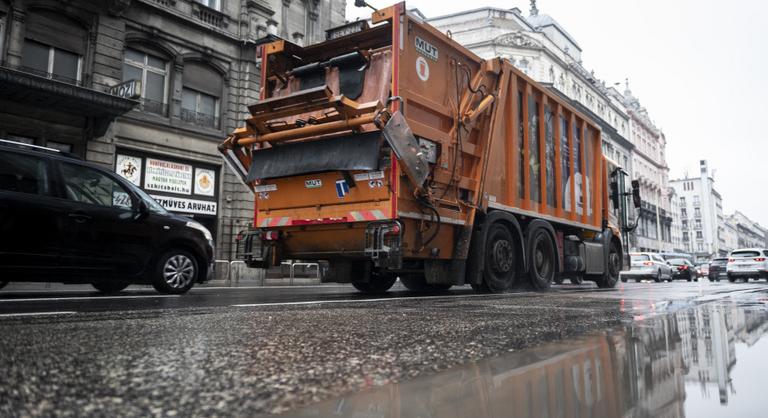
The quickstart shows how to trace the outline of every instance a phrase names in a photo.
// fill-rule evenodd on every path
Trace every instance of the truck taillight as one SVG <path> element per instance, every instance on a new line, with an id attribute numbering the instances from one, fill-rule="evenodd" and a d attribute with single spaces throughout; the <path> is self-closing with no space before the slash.
<path id="1" fill-rule="evenodd" d="M 753 259 L 758 262 L 763 262 L 767 259 L 763 257 L 760 257 Z"/>
<path id="2" fill-rule="evenodd" d="M 279 239 L 279 231 L 267 231 L 262 234 L 262 240 L 269 241 L 274 241 Z"/>

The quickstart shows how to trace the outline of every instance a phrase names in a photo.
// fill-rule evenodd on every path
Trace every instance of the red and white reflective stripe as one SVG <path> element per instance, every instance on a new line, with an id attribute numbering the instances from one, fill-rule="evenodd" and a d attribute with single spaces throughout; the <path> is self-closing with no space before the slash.
<path id="1" fill-rule="evenodd" d="M 355 221 L 371 221 L 387 219 L 386 215 L 380 210 L 371 210 L 369 211 L 353 211 L 349 213 L 351 219 Z"/>
<path id="2" fill-rule="evenodd" d="M 259 227 L 265 228 L 266 227 L 274 227 L 285 226 L 289 224 L 291 219 L 288 217 L 281 217 L 277 218 L 267 218 L 263 219 L 259 225 Z"/>

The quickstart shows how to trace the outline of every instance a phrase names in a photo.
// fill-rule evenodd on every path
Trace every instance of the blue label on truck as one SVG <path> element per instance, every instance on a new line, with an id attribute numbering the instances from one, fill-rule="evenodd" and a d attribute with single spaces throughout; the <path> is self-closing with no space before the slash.
<path id="1" fill-rule="evenodd" d="M 343 179 L 335 182 L 336 187 L 337 195 L 339 198 L 343 198 L 348 194 L 350 189 L 348 183 Z"/>

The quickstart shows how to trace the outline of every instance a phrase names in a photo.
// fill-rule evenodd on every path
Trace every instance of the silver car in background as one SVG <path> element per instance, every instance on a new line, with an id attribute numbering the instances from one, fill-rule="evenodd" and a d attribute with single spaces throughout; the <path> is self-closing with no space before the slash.
<path id="1" fill-rule="evenodd" d="M 658 254 L 654 253 L 642 252 L 644 253 L 630 253 L 631 263 L 631 270 L 620 273 L 622 282 L 626 282 L 631 279 L 639 282 L 644 279 L 652 280 L 659 282 L 666 280 L 672 282 L 672 270 L 666 260 Z"/>
<path id="2" fill-rule="evenodd" d="M 768 250 L 759 248 L 737 249 L 730 253 L 726 269 L 729 282 L 733 282 L 737 279 L 742 278 L 747 282 L 750 278 L 759 279 L 763 278 L 768 279 Z"/>

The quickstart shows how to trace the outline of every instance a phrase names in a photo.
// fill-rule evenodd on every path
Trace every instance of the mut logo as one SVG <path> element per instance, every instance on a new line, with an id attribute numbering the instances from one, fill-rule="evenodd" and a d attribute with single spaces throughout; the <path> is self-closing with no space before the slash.
<path id="1" fill-rule="evenodd" d="M 439 57 L 439 53 L 438 48 L 428 42 L 417 36 L 416 35 L 415 42 L 415 47 L 418 53 L 422 54 L 427 58 L 433 61 L 438 61 Z"/>

